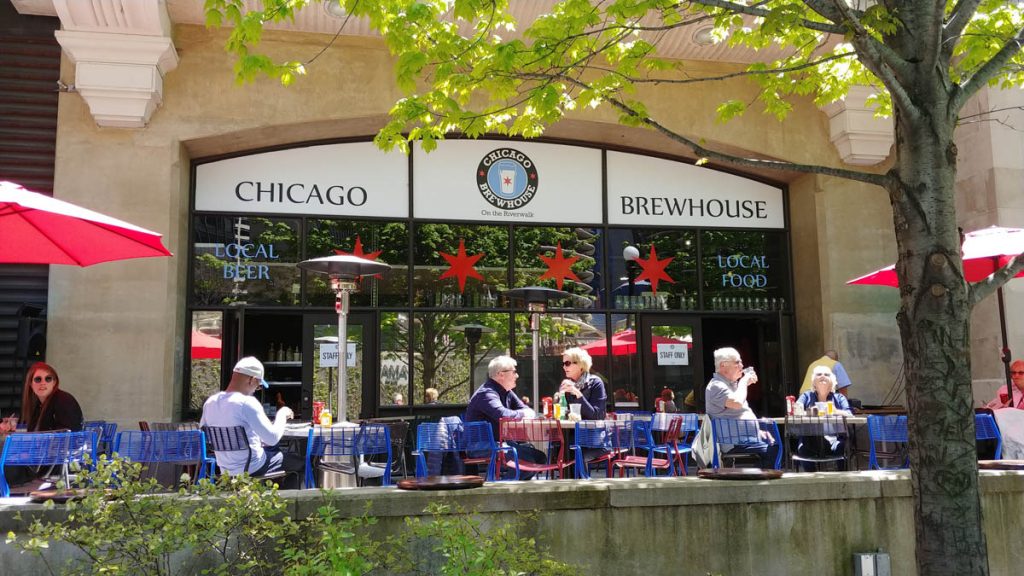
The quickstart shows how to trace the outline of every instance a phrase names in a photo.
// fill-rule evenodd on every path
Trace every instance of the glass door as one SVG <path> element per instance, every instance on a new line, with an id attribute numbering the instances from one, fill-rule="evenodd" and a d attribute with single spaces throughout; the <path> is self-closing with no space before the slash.
<path id="1" fill-rule="evenodd" d="M 311 419 L 313 401 L 324 402 L 324 406 L 330 408 L 335 422 L 343 417 L 337 413 L 339 356 L 338 335 L 338 318 L 336 314 L 305 314 L 303 332 L 303 350 L 307 352 L 303 356 L 303 386 L 302 419 Z M 376 325 L 375 313 L 370 312 L 349 313 L 347 325 L 347 351 L 345 355 L 347 381 L 346 390 L 347 414 L 342 416 L 349 421 L 372 417 L 376 408 L 375 403 L 374 384 L 377 372 Z"/>
<path id="2" fill-rule="evenodd" d="M 641 315 L 638 349 L 641 353 L 644 370 L 644 382 L 641 409 L 655 411 L 664 403 L 668 410 L 695 412 L 700 392 L 703 386 L 702 345 L 699 320 L 683 315 Z"/>

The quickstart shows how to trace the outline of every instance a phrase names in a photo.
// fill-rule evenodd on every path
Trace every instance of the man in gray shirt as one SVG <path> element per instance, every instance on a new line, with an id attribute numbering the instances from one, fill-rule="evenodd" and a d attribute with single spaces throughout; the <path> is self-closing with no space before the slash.
<path id="1" fill-rule="evenodd" d="M 752 367 L 745 371 L 738 351 L 733 348 L 722 348 L 714 351 L 714 362 L 716 370 L 708 384 L 705 392 L 706 414 L 712 418 L 747 420 L 757 420 L 747 401 L 748 386 L 758 382 L 758 377 Z M 749 437 L 749 441 L 737 445 L 725 444 L 720 445 L 721 452 L 730 454 L 741 453 L 756 454 L 761 460 L 761 468 L 774 468 L 779 448 L 772 435 L 762 430 L 759 438 Z"/>

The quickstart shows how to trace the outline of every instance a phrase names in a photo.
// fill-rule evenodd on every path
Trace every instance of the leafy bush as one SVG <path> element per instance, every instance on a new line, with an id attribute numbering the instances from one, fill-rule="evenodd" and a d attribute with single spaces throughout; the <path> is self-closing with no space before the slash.
<path id="1" fill-rule="evenodd" d="M 84 497 L 67 502 L 65 518 L 50 522 L 36 517 L 29 526 L 27 539 L 19 540 L 11 533 L 7 541 L 40 557 L 53 575 L 54 571 L 45 553 L 51 542 L 65 542 L 82 552 L 62 568 L 65 574 L 116 574 L 170 576 L 181 573 L 194 573 L 203 565 L 214 565 L 201 571 L 205 574 L 273 574 L 268 568 L 278 542 L 296 532 L 296 525 L 285 512 L 287 507 L 271 483 L 255 481 L 247 477 L 223 477 L 215 483 L 204 481 L 181 488 L 176 494 L 163 493 L 166 489 L 153 478 L 140 479 L 142 466 L 119 459 L 107 460 L 104 455 L 92 470 L 79 475 L 74 488 L 84 491 Z"/>
<path id="2" fill-rule="evenodd" d="M 168 576 L 197 573 L 218 575 L 352 576 L 387 574 L 462 576 L 522 575 L 557 576 L 580 573 L 577 568 L 553 560 L 533 539 L 521 535 L 537 515 L 517 513 L 511 521 L 494 517 L 494 526 L 452 505 L 434 503 L 427 507 L 428 518 L 406 518 L 405 528 L 393 534 L 380 534 L 376 519 L 365 514 L 357 518 L 341 518 L 329 492 L 322 492 L 324 502 L 313 515 L 298 523 L 288 516 L 286 503 L 272 484 L 245 477 L 221 477 L 215 484 L 205 480 L 169 494 L 153 479 L 140 479 L 141 466 L 115 458 L 109 462 L 104 456 L 93 470 L 80 474 L 76 487 L 85 491 L 81 499 L 68 501 L 65 517 L 51 521 L 35 518 L 22 538 L 9 533 L 8 542 L 41 558 L 51 574 L 56 573 L 49 554 L 51 542 L 64 542 L 81 552 L 61 569 L 64 574 L 112 574 Z"/>

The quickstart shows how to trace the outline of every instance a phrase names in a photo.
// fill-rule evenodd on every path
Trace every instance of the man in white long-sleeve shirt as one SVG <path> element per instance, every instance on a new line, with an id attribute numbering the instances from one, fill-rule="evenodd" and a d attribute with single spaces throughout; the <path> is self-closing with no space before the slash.
<path id="1" fill-rule="evenodd" d="M 273 423 L 264 414 L 262 405 L 252 396 L 258 388 L 268 386 L 264 379 L 264 367 L 258 359 L 250 356 L 242 358 L 234 367 L 231 379 L 226 390 L 213 395 L 204 403 L 201 426 L 225 427 L 240 426 L 245 428 L 252 454 L 248 469 L 250 475 L 257 476 L 278 471 L 296 472 L 295 485 L 303 475 L 304 459 L 296 454 L 282 452 L 277 445 L 284 433 L 287 420 L 294 417 L 292 410 L 285 406 L 278 410 Z M 237 475 L 245 471 L 247 453 L 242 451 L 226 452 L 216 452 L 217 465 L 231 475 Z"/>

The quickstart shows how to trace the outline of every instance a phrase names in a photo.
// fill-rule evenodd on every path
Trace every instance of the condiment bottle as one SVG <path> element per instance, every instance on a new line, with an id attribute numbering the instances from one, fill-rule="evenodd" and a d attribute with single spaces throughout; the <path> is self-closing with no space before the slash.
<path id="1" fill-rule="evenodd" d="M 560 412 L 558 419 L 563 419 L 567 418 L 569 412 L 567 399 L 565 394 L 563 393 L 560 398 L 559 404 L 560 408 L 559 412 Z"/>
<path id="2" fill-rule="evenodd" d="M 332 424 L 332 415 L 329 409 L 324 408 L 320 415 L 320 425 L 323 426 L 330 427 Z"/>

